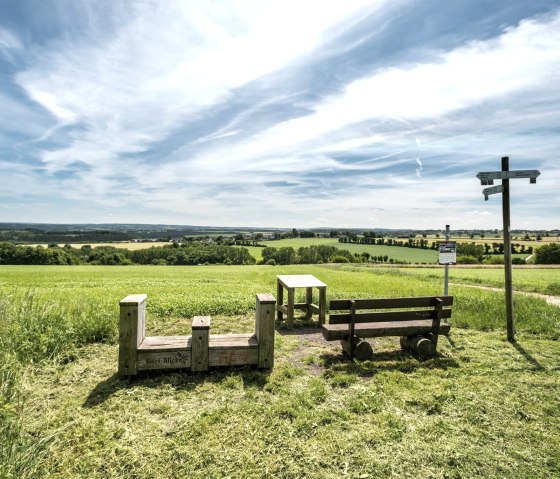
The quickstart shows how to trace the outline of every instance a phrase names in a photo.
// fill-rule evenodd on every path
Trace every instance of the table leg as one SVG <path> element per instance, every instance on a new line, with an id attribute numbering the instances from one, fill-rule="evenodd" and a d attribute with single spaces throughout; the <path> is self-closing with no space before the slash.
<path id="1" fill-rule="evenodd" d="M 288 295 L 287 316 L 287 324 L 290 329 L 293 325 L 295 296 L 295 288 L 287 288 L 288 290 Z"/>
<path id="2" fill-rule="evenodd" d="M 326 315 L 326 287 L 320 287 L 319 290 L 319 324 L 321 325 L 325 323 Z"/>
<path id="3" fill-rule="evenodd" d="M 280 281 L 278 279 L 277 284 L 277 320 L 281 322 L 283 318 L 283 316 L 282 312 L 279 308 L 284 304 L 283 301 L 283 287 Z"/>
<path id="4" fill-rule="evenodd" d="M 312 311 L 310 307 L 313 301 L 312 291 L 312 287 L 307 287 L 306 290 L 306 302 L 307 308 L 306 315 L 306 319 L 310 319 L 312 316 Z"/>

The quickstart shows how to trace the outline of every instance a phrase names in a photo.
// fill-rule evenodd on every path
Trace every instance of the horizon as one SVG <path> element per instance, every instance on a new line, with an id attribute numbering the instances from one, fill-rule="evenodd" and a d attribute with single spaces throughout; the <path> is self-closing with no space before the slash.
<path id="1" fill-rule="evenodd" d="M 326 230 L 343 232 L 345 230 L 380 231 L 396 232 L 403 231 L 426 231 L 445 232 L 445 228 L 428 227 L 421 229 L 406 227 L 402 228 L 380 227 L 365 227 L 361 226 L 351 227 L 341 226 L 325 227 L 321 226 L 317 227 L 301 226 L 280 227 L 268 226 L 243 226 L 237 225 L 233 226 L 215 225 L 170 224 L 152 223 L 51 223 L 29 222 L 0 222 L 0 230 L 4 230 L 3 225 L 58 226 L 65 226 L 69 227 L 78 226 L 87 226 L 114 227 L 118 226 L 127 227 L 151 227 L 188 228 L 193 228 L 203 230 L 206 228 L 210 229 L 247 230 L 276 230 L 289 231 L 295 229 L 299 232 L 303 231 Z M 450 233 L 459 231 L 480 232 L 484 233 L 489 232 L 502 232 L 502 228 L 477 228 L 471 229 L 450 227 Z M 560 228 L 544 229 L 513 229 L 512 227 L 511 232 L 559 232 Z"/>
<path id="2" fill-rule="evenodd" d="M 511 181 L 511 228 L 517 230 L 557 230 L 560 225 L 560 89 L 560 2 L 553 0 L 476 2 L 389 0 L 224 2 L 219 4 L 177 0 L 162 3 L 95 1 L 68 2 L 23 0 L 3 3 L 0 24 L 0 154 L 0 223 L 95 224 L 223 225 L 219 228 L 438 230 L 449 224 L 452 230 L 502 230 L 502 205 L 498 194 L 485 201 L 477 172 L 500 170 L 500 157 L 510 156 L 510 170 L 538 169 L 541 173 L 535 186 L 527 180 Z"/>

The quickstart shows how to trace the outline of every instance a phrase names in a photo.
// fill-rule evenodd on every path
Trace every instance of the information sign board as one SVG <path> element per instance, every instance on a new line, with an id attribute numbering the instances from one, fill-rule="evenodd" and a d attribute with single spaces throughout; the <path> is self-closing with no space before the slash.
<path id="1" fill-rule="evenodd" d="M 439 264 L 441 265 L 452 264 L 456 264 L 456 241 L 447 241 L 445 242 L 439 242 Z"/>

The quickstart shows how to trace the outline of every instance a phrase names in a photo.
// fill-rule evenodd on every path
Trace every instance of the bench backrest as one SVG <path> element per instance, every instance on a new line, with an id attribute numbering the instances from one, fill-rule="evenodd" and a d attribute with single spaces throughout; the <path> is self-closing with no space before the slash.
<path id="1" fill-rule="evenodd" d="M 441 300 L 441 306 L 446 307 L 440 310 L 439 318 L 444 319 L 451 318 L 451 307 L 453 303 L 453 296 L 427 296 L 425 297 L 385 298 L 345 300 L 331 300 L 329 307 L 330 311 L 329 318 L 329 324 L 343 324 L 352 322 L 352 305 L 355 311 L 354 318 L 354 323 L 416 320 L 423 319 L 436 319 L 439 307 L 437 299 Z M 332 311 L 340 311 L 333 314 Z"/>

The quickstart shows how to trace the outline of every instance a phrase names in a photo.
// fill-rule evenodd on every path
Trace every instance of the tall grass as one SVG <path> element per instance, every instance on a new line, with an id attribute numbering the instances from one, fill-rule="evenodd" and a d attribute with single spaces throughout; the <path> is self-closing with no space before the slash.
<path id="1" fill-rule="evenodd" d="M 95 301 L 76 298 L 51 299 L 52 294 L 30 290 L 10 293 L 0 289 L 0 478 L 24 478 L 41 477 L 40 463 L 57 434 L 31 436 L 25 432 L 25 404 L 22 388 L 27 365 L 53 360 L 62 361 L 69 359 L 75 349 L 83 344 L 111 339 L 115 333 L 115 323 L 114 314 L 102 308 Z"/>

